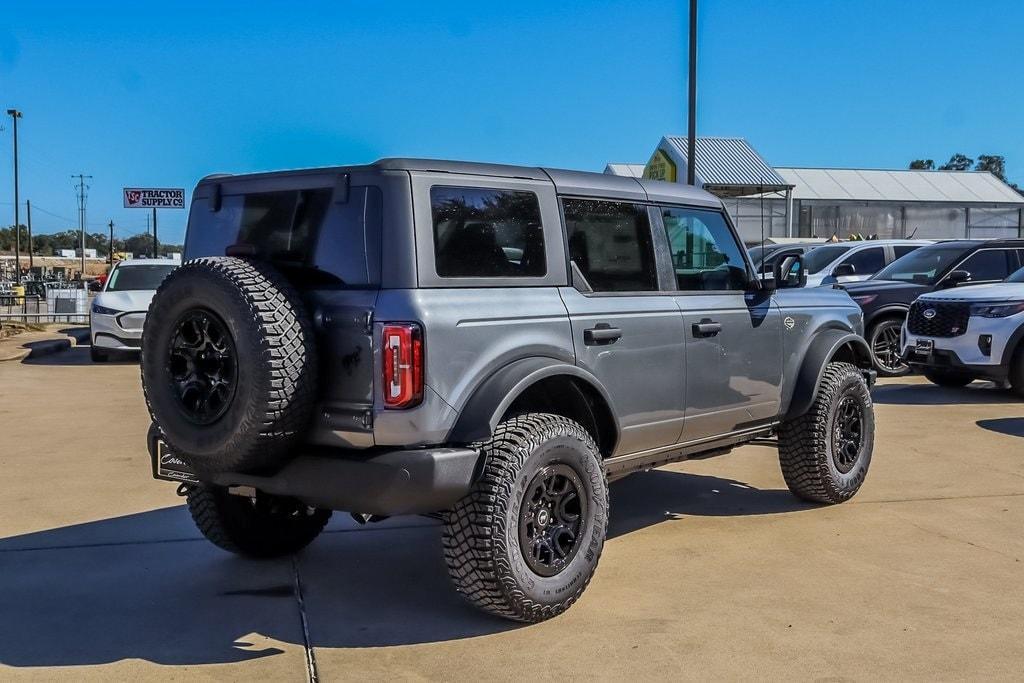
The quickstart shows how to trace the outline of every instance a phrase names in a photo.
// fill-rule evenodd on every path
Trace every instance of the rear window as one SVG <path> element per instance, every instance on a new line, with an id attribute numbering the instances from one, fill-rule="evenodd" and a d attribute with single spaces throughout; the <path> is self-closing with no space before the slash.
<path id="1" fill-rule="evenodd" d="M 817 247 L 805 254 L 804 259 L 804 265 L 809 274 L 815 274 L 821 271 L 827 266 L 833 262 L 843 254 L 851 249 L 853 245 L 847 244 L 841 245 L 832 245 Z"/>
<path id="2" fill-rule="evenodd" d="M 196 199 L 191 208 L 185 254 L 186 259 L 235 253 L 267 261 L 284 271 L 296 284 L 311 286 L 364 286 L 375 282 L 376 274 L 368 262 L 366 251 L 366 233 L 368 229 L 379 229 L 381 197 L 379 189 L 374 187 L 351 187 L 346 203 L 332 202 L 333 189 L 326 188 L 233 194 L 223 196 L 219 210 L 211 210 L 208 199 Z"/>
<path id="3" fill-rule="evenodd" d="M 546 260 L 538 196 L 532 192 L 480 188 L 435 186 L 431 188 L 431 202 L 436 271 L 439 277 L 543 277 L 546 273 Z"/>

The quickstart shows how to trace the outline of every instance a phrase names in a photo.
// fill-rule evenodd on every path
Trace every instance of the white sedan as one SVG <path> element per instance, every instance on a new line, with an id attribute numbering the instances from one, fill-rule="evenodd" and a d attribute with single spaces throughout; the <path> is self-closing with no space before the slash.
<path id="1" fill-rule="evenodd" d="M 153 260 L 128 260 L 118 263 L 112 270 L 101 293 L 96 296 L 91 306 L 90 321 L 91 357 L 94 362 L 108 361 L 113 355 L 140 349 L 143 324 L 151 301 L 159 284 L 178 264 L 174 262 Z"/>

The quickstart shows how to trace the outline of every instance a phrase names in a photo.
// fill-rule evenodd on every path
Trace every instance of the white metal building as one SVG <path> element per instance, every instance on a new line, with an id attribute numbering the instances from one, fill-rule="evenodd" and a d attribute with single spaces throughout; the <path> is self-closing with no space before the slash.
<path id="1" fill-rule="evenodd" d="M 846 237 L 851 234 L 876 235 L 881 238 L 903 238 L 1024 237 L 1024 196 L 988 172 L 770 167 L 743 138 L 698 138 L 696 148 L 697 181 L 706 189 L 722 197 L 745 242 L 757 242 L 763 236 L 824 237 Z M 647 164 L 608 164 L 605 173 L 685 182 L 686 138 L 664 137 Z"/>

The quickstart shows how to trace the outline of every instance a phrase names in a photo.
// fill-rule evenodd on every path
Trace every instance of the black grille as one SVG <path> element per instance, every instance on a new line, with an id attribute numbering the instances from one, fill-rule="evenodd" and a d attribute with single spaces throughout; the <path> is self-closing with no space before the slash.
<path id="1" fill-rule="evenodd" d="M 970 305 L 966 303 L 953 303 L 929 301 L 917 301 L 912 304 L 908 318 L 908 329 L 910 333 L 923 336 L 934 337 L 953 337 L 963 335 L 966 331 L 969 317 Z M 934 310 L 934 314 L 927 313 Z"/>

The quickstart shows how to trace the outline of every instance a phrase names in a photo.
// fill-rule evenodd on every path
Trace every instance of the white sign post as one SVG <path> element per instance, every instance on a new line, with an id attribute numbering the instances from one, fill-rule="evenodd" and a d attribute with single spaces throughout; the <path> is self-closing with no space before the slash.
<path id="1" fill-rule="evenodd" d="M 124 208 L 131 208 L 152 209 L 153 215 L 153 258 L 158 258 L 157 221 L 157 208 L 165 208 L 184 209 L 184 188 L 126 188 L 123 191 Z"/>

